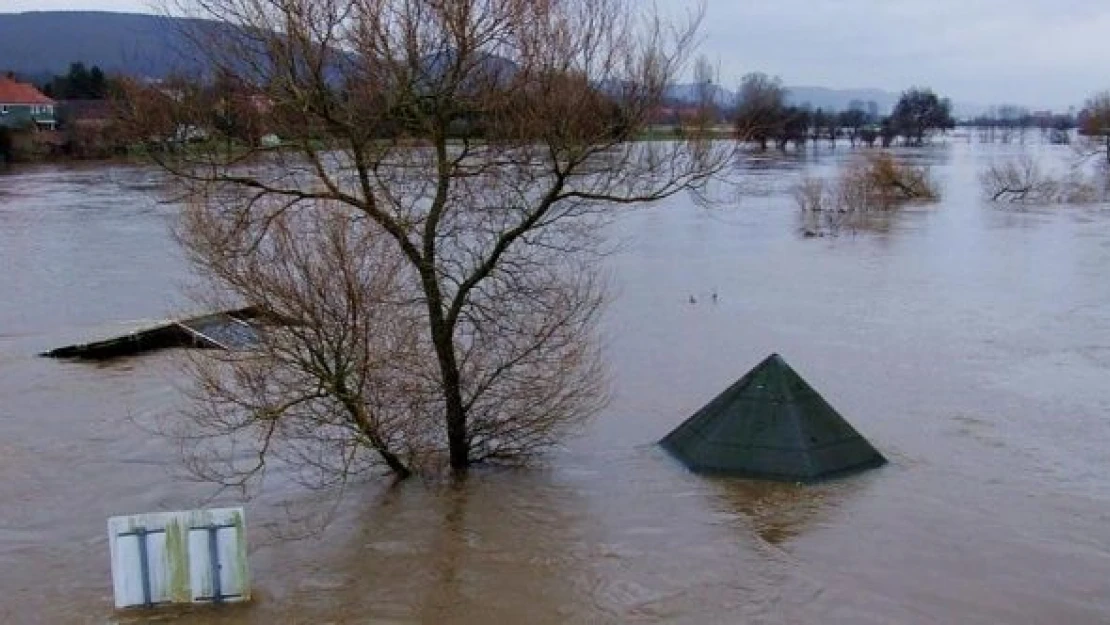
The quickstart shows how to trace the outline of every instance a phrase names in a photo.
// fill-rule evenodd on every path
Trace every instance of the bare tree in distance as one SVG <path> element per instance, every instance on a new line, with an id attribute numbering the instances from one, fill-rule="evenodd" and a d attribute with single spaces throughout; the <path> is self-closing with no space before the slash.
<path id="1" fill-rule="evenodd" d="M 728 163 L 729 148 L 708 141 L 708 133 L 688 132 L 682 141 L 635 142 L 692 52 L 701 10 L 676 25 L 628 0 L 285 0 L 180 0 L 174 13 L 215 20 L 221 27 L 198 33 L 213 73 L 239 85 L 259 121 L 282 145 L 261 147 L 233 138 L 212 118 L 228 104 L 203 81 L 186 81 L 172 89 L 133 88 L 131 119 L 140 135 L 160 137 L 153 155 L 180 182 L 189 200 L 177 235 L 215 296 L 260 305 L 284 323 L 264 336 L 259 350 L 202 361 L 196 375 L 194 455 L 214 478 L 229 483 L 258 474 L 278 448 L 322 480 L 384 465 L 398 476 L 446 465 L 459 474 L 478 461 L 521 461 L 551 446 L 600 407 L 606 387 L 594 330 L 605 290 L 596 261 L 602 227 L 617 208 L 639 206 L 700 186 Z M 252 454 L 225 455 L 227 435 L 252 444 Z M 196 143 L 163 140 L 182 133 L 200 135 Z"/>
<path id="2" fill-rule="evenodd" d="M 760 150 L 766 151 L 769 141 L 781 137 L 786 120 L 785 115 L 787 90 L 783 87 L 781 79 L 756 72 L 743 76 L 737 97 L 735 125 L 738 140 L 745 142 L 753 142 L 759 145 Z"/>
<path id="3" fill-rule="evenodd" d="M 823 129 L 824 131 L 824 137 L 828 140 L 830 147 L 835 148 L 837 140 L 842 133 L 841 118 L 840 114 L 833 112 L 827 114 Z"/>
<path id="4" fill-rule="evenodd" d="M 1110 165 L 1110 91 L 1104 91 L 1090 98 L 1079 115 L 1079 129 L 1081 134 L 1088 138 L 1093 154 L 1102 153 Z"/>
<path id="5" fill-rule="evenodd" d="M 828 115 L 823 108 L 819 107 L 809 112 L 809 120 L 811 139 L 815 145 L 825 137 L 825 130 L 828 123 Z"/>
<path id="6" fill-rule="evenodd" d="M 693 74 L 697 100 L 699 104 L 694 121 L 695 128 L 710 128 L 715 125 L 721 116 L 721 92 L 719 82 L 719 75 L 708 57 L 701 54 L 694 63 Z"/>
<path id="7" fill-rule="evenodd" d="M 866 112 L 860 106 L 852 106 L 848 110 L 844 111 L 839 114 L 839 125 L 844 128 L 852 147 L 862 138 L 863 129 L 867 125 L 868 121 Z"/>

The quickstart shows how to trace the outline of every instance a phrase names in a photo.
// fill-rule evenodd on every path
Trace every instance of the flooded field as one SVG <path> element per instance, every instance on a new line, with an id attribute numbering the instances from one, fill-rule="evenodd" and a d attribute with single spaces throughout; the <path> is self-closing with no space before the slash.
<path id="1" fill-rule="evenodd" d="M 738 201 L 705 209 L 682 197 L 618 219 L 612 230 L 621 250 L 609 260 L 615 293 L 604 330 L 616 396 L 604 415 L 543 465 L 527 471 L 481 471 L 460 486 L 360 484 L 349 487 L 338 507 L 332 494 L 307 492 L 275 475 L 247 506 L 256 601 L 248 607 L 171 614 L 179 623 L 814 623 L 887 624 L 1104 623 L 1110 621 L 1110 219 L 1109 206 L 1001 210 L 981 201 L 976 175 L 991 159 L 1026 149 L 1038 158 L 1061 160 L 1067 148 L 970 145 L 954 141 L 912 153 L 931 166 L 946 195 L 940 205 L 907 209 L 865 230 L 824 239 L 803 239 L 787 188 L 806 172 L 828 173 L 844 162 L 848 150 L 737 165 L 745 192 Z M 173 352 L 98 365 L 38 359 L 37 352 L 186 311 L 187 270 L 168 232 L 176 208 L 155 202 L 156 176 L 142 169 L 37 167 L 0 174 L 0 624 L 146 622 L 147 617 L 113 613 L 105 525 L 107 516 L 240 501 L 183 479 L 174 443 L 149 432 L 181 405 Z M 708 479 L 692 475 L 652 444 L 772 351 L 779 352 L 892 461 L 879 471 L 813 487 Z M 303 536 L 319 519 L 301 522 L 311 511 L 331 517 L 326 529 Z"/>

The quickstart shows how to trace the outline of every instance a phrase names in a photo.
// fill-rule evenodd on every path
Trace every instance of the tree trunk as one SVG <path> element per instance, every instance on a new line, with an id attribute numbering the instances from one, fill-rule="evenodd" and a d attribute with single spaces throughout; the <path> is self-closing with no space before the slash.
<path id="1" fill-rule="evenodd" d="M 445 410 L 445 422 L 448 439 L 450 468 L 457 473 L 464 473 L 470 464 L 467 417 L 462 396 L 461 380 L 453 340 L 453 329 L 449 325 L 443 312 L 442 299 L 434 268 L 421 268 L 423 287 L 427 300 L 431 338 L 435 349 L 440 370 L 441 386 Z"/>
<path id="2" fill-rule="evenodd" d="M 410 469 L 401 461 L 399 457 L 383 448 L 379 448 L 378 453 L 390 469 L 396 475 L 397 479 L 402 480 L 411 477 L 412 473 Z"/>
<path id="3" fill-rule="evenodd" d="M 446 337 L 447 348 L 443 348 L 437 345 L 437 352 L 440 362 L 446 411 L 445 415 L 449 445 L 450 465 L 455 473 L 465 473 L 470 463 L 467 416 L 462 399 L 461 379 L 456 361 L 452 339 L 448 333 Z"/>

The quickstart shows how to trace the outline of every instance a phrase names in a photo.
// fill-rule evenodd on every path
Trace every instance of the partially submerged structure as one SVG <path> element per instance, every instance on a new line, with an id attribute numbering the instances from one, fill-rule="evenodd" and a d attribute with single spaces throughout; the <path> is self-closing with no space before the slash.
<path id="1" fill-rule="evenodd" d="M 249 307 L 164 323 L 159 325 L 134 331 L 124 335 L 90 343 L 68 346 L 41 353 L 44 357 L 104 360 L 160 349 L 179 347 L 210 349 L 243 349 L 258 342 L 258 325 L 264 316 L 258 308 Z"/>
<path id="2" fill-rule="evenodd" d="M 108 543 L 110 552 L 115 603 L 117 608 L 143 607 L 150 608 L 166 604 L 243 602 L 251 599 L 244 509 L 230 508 L 155 513 L 113 517 L 108 520 Z"/>
<path id="3" fill-rule="evenodd" d="M 842 417 L 777 354 L 773 354 L 663 439 L 660 444 L 693 471 L 786 481 L 811 482 L 847 474 L 879 466 L 886 462 L 885 458 Z"/>

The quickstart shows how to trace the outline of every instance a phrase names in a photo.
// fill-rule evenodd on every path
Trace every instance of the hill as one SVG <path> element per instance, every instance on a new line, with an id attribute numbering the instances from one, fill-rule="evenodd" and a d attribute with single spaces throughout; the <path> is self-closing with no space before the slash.
<path id="1" fill-rule="evenodd" d="M 10 71 L 38 82 L 44 82 L 54 75 L 65 74 L 72 62 L 83 62 L 87 67 L 98 66 L 106 73 L 151 78 L 163 78 L 175 72 L 190 72 L 200 68 L 190 50 L 195 49 L 186 32 L 214 33 L 217 27 L 216 22 L 175 18 L 154 15 L 88 11 L 55 11 L 0 14 L 0 71 Z M 508 61 L 491 56 L 485 63 L 491 72 L 505 74 L 512 71 L 513 65 Z M 448 57 L 428 58 L 429 70 L 433 75 Z"/>
<path id="2" fill-rule="evenodd" d="M 179 21 L 159 16 L 121 13 L 72 11 L 68 12 L 32 12 L 0 15 L 0 70 L 12 71 L 28 77 L 40 77 L 64 73 L 73 61 L 82 61 L 88 66 L 97 65 L 106 72 L 160 78 L 175 70 L 188 68 L 183 51 L 189 48 L 187 39 L 182 35 Z"/>

